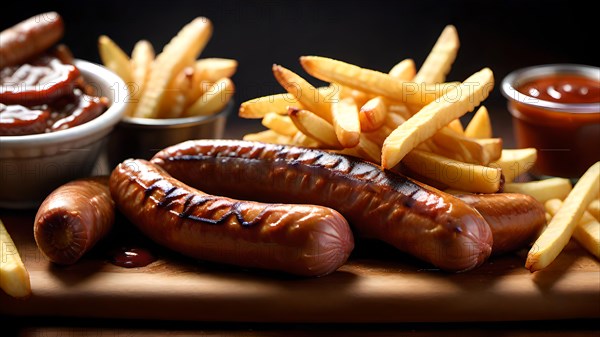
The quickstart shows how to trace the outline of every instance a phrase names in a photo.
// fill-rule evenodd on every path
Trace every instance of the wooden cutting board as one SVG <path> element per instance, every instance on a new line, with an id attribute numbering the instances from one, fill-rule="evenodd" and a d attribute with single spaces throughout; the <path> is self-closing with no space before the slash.
<path id="1" fill-rule="evenodd" d="M 373 242 L 359 245 L 347 264 L 334 274 L 320 278 L 305 279 L 265 272 L 244 270 L 195 261 L 167 251 L 145 240 L 125 220 L 120 220 L 111 235 L 78 263 L 68 267 L 59 267 L 48 263 L 35 246 L 32 231 L 34 213 L 4 210 L 0 215 L 15 242 L 30 273 L 33 294 L 28 300 L 15 300 L 0 292 L 0 313 L 21 316 L 57 316 L 255 322 L 416 322 L 539 320 L 600 317 L 600 264 L 572 241 L 553 264 L 545 270 L 532 274 L 524 268 L 525 252 L 492 259 L 475 271 L 459 274 L 451 274 L 435 270 L 385 245 Z M 126 269 L 112 265 L 109 261 L 111 250 L 122 245 L 146 247 L 160 258 L 146 268 Z"/>

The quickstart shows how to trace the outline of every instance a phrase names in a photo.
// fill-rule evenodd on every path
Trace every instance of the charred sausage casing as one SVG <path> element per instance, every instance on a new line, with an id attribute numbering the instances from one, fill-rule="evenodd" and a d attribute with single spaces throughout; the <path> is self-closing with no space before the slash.
<path id="1" fill-rule="evenodd" d="M 114 222 L 114 203 L 111 197 L 108 185 L 108 177 L 93 177 L 72 181 L 54 190 L 43 202 L 39 208 L 34 221 L 34 237 L 40 251 L 51 261 L 58 264 L 71 264 L 77 261 L 111 230 Z"/>
<path id="2" fill-rule="evenodd" d="M 526 247 L 535 240 L 546 223 L 545 212 L 543 205 L 534 198 L 523 194 L 505 193 L 497 194 L 471 194 L 457 195 L 457 197 L 473 207 L 482 215 L 489 225 L 492 231 L 493 240 L 492 255 L 498 255 Z"/>
<path id="3" fill-rule="evenodd" d="M 315 204 L 333 208 L 340 212 L 353 227 L 356 236 L 382 240 L 402 250 L 447 271 L 465 271 L 481 265 L 491 253 L 492 237 L 489 226 L 479 213 L 459 199 L 400 175 L 385 171 L 373 164 L 342 155 L 320 150 L 255 142 L 216 140 L 199 140 L 185 142 L 166 149 L 156 154 L 152 161 L 162 167 L 174 177 L 190 185 L 211 193 L 252 200 Z"/>
<path id="4" fill-rule="evenodd" d="M 267 204 L 209 195 L 188 186 L 170 176 L 162 168 L 143 160 L 128 160 L 118 165 L 111 175 L 110 184 L 112 195 L 120 211 L 144 233 L 155 242 L 188 256 L 205 260 L 247 267 L 282 271 L 303 276 L 320 276 L 333 272 L 345 262 L 354 246 L 352 233 L 346 220 L 336 211 L 325 207 L 308 205 Z"/>
<path id="5" fill-rule="evenodd" d="M 62 38 L 64 31 L 64 26 L 63 21 L 59 14 L 55 12 L 49 12 L 34 16 L 12 27 L 0 32 L 0 68 L 12 65 L 20 64 L 48 49 Z"/>

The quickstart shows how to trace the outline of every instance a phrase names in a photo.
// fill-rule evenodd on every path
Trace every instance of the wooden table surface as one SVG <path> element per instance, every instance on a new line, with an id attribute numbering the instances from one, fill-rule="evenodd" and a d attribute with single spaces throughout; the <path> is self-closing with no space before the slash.
<path id="1" fill-rule="evenodd" d="M 470 336 L 489 335 L 489 330 L 497 330 L 498 335 L 549 335 L 574 336 L 599 335 L 595 324 L 600 316 L 600 264 L 572 242 L 547 270 L 533 274 L 523 268 L 525 251 L 494 258 L 477 270 L 462 274 L 448 274 L 435 270 L 382 244 L 371 242 L 359 245 L 348 263 L 331 276 L 315 279 L 299 279 L 271 273 L 247 271 L 197 262 L 167 251 L 145 240 L 124 220 L 120 220 L 121 226 L 79 263 L 66 268 L 53 266 L 44 259 L 36 248 L 32 233 L 33 211 L 0 210 L 0 215 L 16 243 L 30 272 L 34 295 L 28 300 L 18 301 L 0 293 L 1 326 L 10 327 L 9 335 L 36 336 L 143 336 L 169 333 L 176 336 L 192 334 L 209 335 L 271 336 L 324 335 L 362 336 L 367 333 L 374 336 L 402 333 L 417 335 Z M 107 253 L 117 246 L 131 243 L 144 246 L 157 253 L 159 260 L 147 267 L 136 270 L 120 268 L 109 264 Z"/>

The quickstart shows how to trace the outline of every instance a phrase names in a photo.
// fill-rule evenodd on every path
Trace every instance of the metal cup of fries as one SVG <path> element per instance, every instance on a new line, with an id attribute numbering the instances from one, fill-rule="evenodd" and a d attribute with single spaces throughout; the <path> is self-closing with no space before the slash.
<path id="1" fill-rule="evenodd" d="M 234 102 L 230 100 L 226 107 L 218 113 L 207 116 L 198 116 L 182 118 L 171 118 L 167 119 L 124 117 L 114 130 L 109 140 L 107 156 L 110 167 L 114 167 L 119 163 L 128 158 L 138 158 L 149 159 L 161 149 L 191 139 L 203 139 L 222 138 L 227 118 L 234 109 Z"/>
<path id="2" fill-rule="evenodd" d="M 108 152 L 109 165 L 113 166 L 123 160 L 131 157 L 147 159 L 162 148 L 190 139 L 222 137 L 226 119 L 233 106 L 231 102 L 235 89 L 230 77 L 234 75 L 237 68 L 237 61 L 223 58 L 207 58 L 197 59 L 211 37 L 213 28 L 211 21 L 203 17 L 198 17 L 183 27 L 156 56 L 152 45 L 148 41 L 142 40 L 135 44 L 130 57 L 114 42 L 108 36 L 100 36 L 98 43 L 99 51 L 103 64 L 125 80 L 129 94 L 124 99 L 127 105 L 127 114 L 116 128 L 109 143 Z"/>

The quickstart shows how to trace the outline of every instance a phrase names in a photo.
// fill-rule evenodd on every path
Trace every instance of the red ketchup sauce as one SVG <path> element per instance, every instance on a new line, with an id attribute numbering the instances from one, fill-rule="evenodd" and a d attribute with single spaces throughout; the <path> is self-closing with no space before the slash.
<path id="1" fill-rule="evenodd" d="M 537 78 L 518 86 L 517 90 L 531 98 L 529 104 L 514 102 L 510 103 L 518 147 L 534 147 L 538 149 L 538 158 L 534 167 L 532 173 L 539 176 L 543 175 L 576 178 L 580 176 L 594 163 L 600 160 L 600 154 L 598 150 L 600 143 L 600 80 L 581 75 L 569 74 L 556 74 L 548 76 Z M 570 112 L 564 110 L 558 111 L 549 108 L 536 105 L 537 100 L 565 104 L 597 104 L 597 107 L 588 112 Z"/>
<path id="2" fill-rule="evenodd" d="M 97 97 L 92 94 L 93 89 L 84 82 L 78 69 L 73 64 L 65 64 L 58 57 L 48 54 L 43 54 L 21 65 L 5 67 L 0 70 L 0 136 L 17 136 L 59 131 L 85 123 L 101 115 L 108 107 L 108 100 L 103 97 Z"/>
<path id="3" fill-rule="evenodd" d="M 111 257 L 111 263 L 118 266 L 126 268 L 135 268 L 144 267 L 157 260 L 155 256 L 147 250 L 142 248 L 129 248 L 123 247 L 114 251 Z"/>

